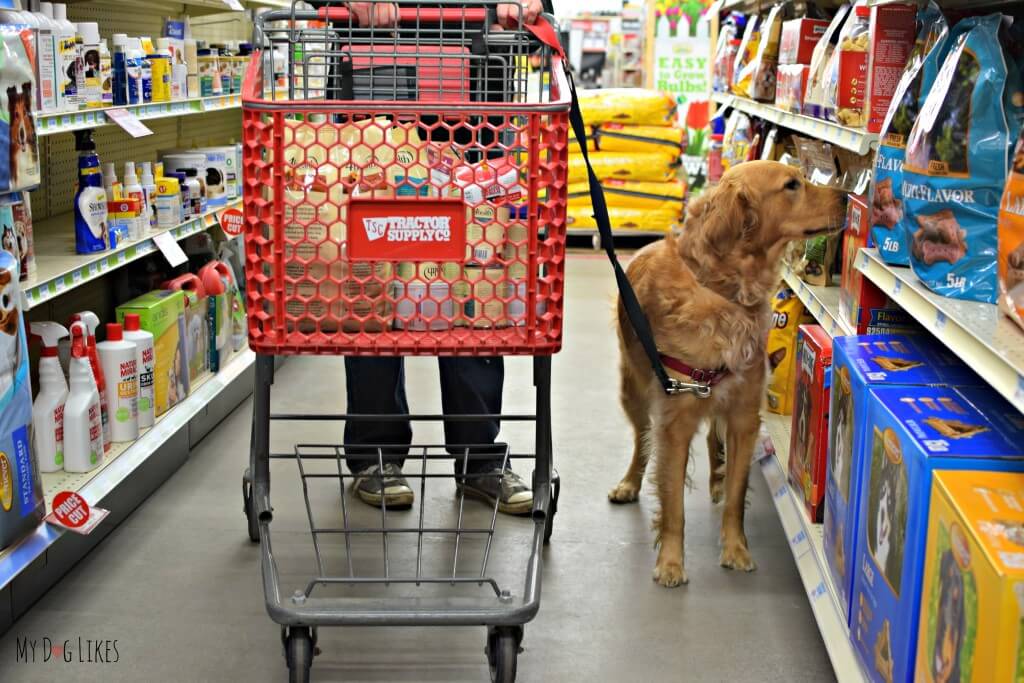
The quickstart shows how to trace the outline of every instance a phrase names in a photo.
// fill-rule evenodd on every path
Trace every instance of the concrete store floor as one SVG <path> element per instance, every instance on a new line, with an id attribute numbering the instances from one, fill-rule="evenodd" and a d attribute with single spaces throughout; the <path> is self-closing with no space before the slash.
<path id="1" fill-rule="evenodd" d="M 654 558 L 650 520 L 655 505 L 648 489 L 638 506 L 616 507 L 607 502 L 606 493 L 626 468 L 631 440 L 617 404 L 615 339 L 610 321 L 613 284 L 608 264 L 587 254 L 569 259 L 566 348 L 554 361 L 554 438 L 563 491 L 552 544 L 545 552 L 541 611 L 526 629 L 519 681 L 830 681 L 834 677 L 784 536 L 759 473 L 753 472 L 746 529 L 759 569 L 751 575 L 728 572 L 717 565 L 719 512 L 708 503 L 703 439 L 694 445 L 694 488 L 686 495 L 688 586 L 668 591 L 650 581 Z M 278 630 L 265 614 L 256 547 L 247 541 L 238 485 L 247 460 L 251 406 L 247 402 L 199 445 L 185 465 L 7 633 L 0 643 L 0 681 L 278 681 L 287 679 Z M 318 681 L 483 681 L 487 679 L 483 628 L 322 630 L 312 676 Z M 286 588 L 303 583 L 313 570 L 308 529 L 295 463 L 279 461 L 273 468 L 275 519 L 271 528 Z M 290 361 L 278 372 L 274 407 L 294 412 L 340 411 L 344 409 L 342 361 L 335 358 L 301 358 Z M 118 639 L 119 664 L 15 664 L 16 637 Z M 500 518 L 489 568 L 515 591 L 521 589 L 530 525 L 523 520 Z M 435 360 L 415 359 L 408 363 L 408 382 L 413 412 L 440 411 Z M 506 412 L 528 409 L 533 399 L 529 361 L 514 358 L 507 363 Z M 452 524 L 457 510 L 449 479 L 433 479 L 426 492 L 427 517 Z M 317 425 L 275 431 L 274 444 L 280 451 L 297 441 L 341 440 L 337 426 Z M 318 522 L 339 524 L 340 510 L 336 480 L 332 488 L 310 493 Z M 440 538 L 424 566 L 450 566 L 452 546 Z M 470 500 L 465 507 L 474 523 L 490 520 L 488 510 Z M 394 546 L 392 572 L 414 556 Z M 515 445 L 530 437 L 520 429 L 508 429 L 506 438 Z M 480 557 L 479 548 L 463 548 L 465 567 Z M 379 542 L 359 549 L 380 562 Z M 356 503 L 349 507 L 372 521 L 374 511 Z M 330 560 L 339 560 L 344 545 L 325 548 Z M 419 441 L 439 436 L 429 429 L 416 431 Z"/>

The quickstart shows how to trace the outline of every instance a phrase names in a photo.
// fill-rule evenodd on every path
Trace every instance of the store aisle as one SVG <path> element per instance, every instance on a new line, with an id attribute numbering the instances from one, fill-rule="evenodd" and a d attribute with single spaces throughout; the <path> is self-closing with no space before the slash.
<path id="1" fill-rule="evenodd" d="M 613 285 L 607 263 L 587 255 L 570 259 L 565 350 L 554 361 L 555 458 L 564 485 L 552 545 L 546 550 L 542 605 L 538 618 L 528 626 L 519 665 L 521 681 L 830 681 L 831 669 L 779 523 L 759 472 L 753 474 L 746 529 L 759 570 L 747 576 L 717 567 L 719 511 L 708 504 L 703 443 L 695 444 L 693 488 L 687 495 L 687 567 L 690 585 L 670 591 L 651 582 L 654 553 L 649 525 L 654 503 L 649 490 L 637 506 L 612 507 L 604 496 L 625 469 L 631 440 L 617 405 L 615 337 L 610 321 Z M 248 455 L 250 404 L 246 403 L 198 446 L 185 466 L 15 625 L 0 642 L 0 681 L 52 681 L 58 676 L 77 681 L 278 681 L 287 679 L 278 631 L 264 612 L 256 549 L 246 538 L 239 483 Z M 316 681 L 486 681 L 483 628 L 322 630 L 313 672 Z M 344 409 L 341 359 L 305 358 L 289 361 L 277 375 L 275 406 L 295 412 Z M 300 584 L 311 568 L 308 532 L 294 463 L 282 463 L 274 468 L 275 543 L 286 577 Z M 53 640 L 117 639 L 117 664 L 58 663 L 14 664 L 18 637 Z M 525 521 L 502 519 L 492 562 L 519 587 L 526 560 L 517 554 L 531 530 Z M 416 358 L 407 367 L 413 411 L 438 411 L 436 361 Z M 519 358 L 507 364 L 506 411 L 530 407 L 530 364 Z M 456 512 L 450 494 L 455 487 L 445 478 L 428 490 L 428 506 L 444 518 Z M 340 440 L 326 426 L 275 434 L 278 449 L 297 441 Z M 335 493 L 313 494 L 316 512 L 340 513 Z M 510 430 L 513 445 L 522 432 Z"/>

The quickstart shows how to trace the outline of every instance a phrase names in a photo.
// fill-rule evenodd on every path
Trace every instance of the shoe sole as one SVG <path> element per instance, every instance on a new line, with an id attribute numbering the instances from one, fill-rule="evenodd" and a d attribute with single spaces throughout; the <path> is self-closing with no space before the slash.
<path id="1" fill-rule="evenodd" d="M 504 514 L 523 516 L 531 513 L 533 508 L 533 501 L 531 497 L 531 500 L 517 503 L 506 503 L 498 502 L 498 511 Z M 482 501 L 492 506 L 495 504 L 495 498 L 485 492 L 459 484 L 457 484 L 457 489 L 467 497 Z"/>
<path id="2" fill-rule="evenodd" d="M 410 509 L 414 501 L 414 493 L 412 492 L 385 495 L 369 492 L 357 488 L 355 491 L 360 500 L 369 505 L 379 508 L 383 500 L 385 509 Z"/>

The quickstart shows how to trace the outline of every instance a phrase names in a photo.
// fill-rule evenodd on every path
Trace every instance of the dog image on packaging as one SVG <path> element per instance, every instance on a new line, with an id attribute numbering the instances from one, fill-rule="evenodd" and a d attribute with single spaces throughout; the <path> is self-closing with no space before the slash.
<path id="1" fill-rule="evenodd" d="M 769 331 L 767 349 L 769 368 L 769 376 L 766 388 L 768 410 L 776 414 L 789 415 L 792 411 L 796 365 L 797 339 L 800 325 L 814 321 L 806 311 L 803 304 L 793 291 L 787 287 L 783 287 L 777 292 L 773 301 L 772 314 L 772 325 Z"/>
<path id="2" fill-rule="evenodd" d="M 821 520 L 826 474 L 826 464 L 828 440 L 828 411 L 831 382 L 832 339 L 820 325 L 800 325 L 797 351 L 796 385 L 789 462 L 789 476 L 796 490 L 801 493 L 810 519 L 817 522 Z"/>
<path id="3" fill-rule="evenodd" d="M 974 385 L 983 383 L 953 355 L 934 344 L 917 337 L 913 339 L 903 335 L 888 334 L 838 337 L 833 340 L 832 380 L 829 415 L 829 439 L 823 540 L 826 563 L 848 618 L 858 540 L 857 517 L 861 494 L 861 471 L 870 437 L 867 416 L 868 389 L 873 386 L 890 385 Z"/>
<path id="4" fill-rule="evenodd" d="M 34 91 L 33 68 L 28 54 L 34 54 L 31 30 L 0 34 L 0 112 L 0 153 L 6 152 L 6 163 L 0 163 L 0 193 L 35 187 L 41 180 L 38 145 L 33 115 Z"/>
<path id="5" fill-rule="evenodd" d="M 117 307 L 116 312 L 118 322 L 123 324 L 126 313 L 137 313 L 140 317 L 140 327 L 154 335 L 154 406 L 155 416 L 160 416 L 187 396 L 190 388 L 189 373 L 186 351 L 185 292 L 161 289 L 150 292 Z"/>
<path id="6" fill-rule="evenodd" d="M 855 575 L 850 631 L 855 648 L 870 678 L 879 683 L 910 683 L 913 679 L 922 594 L 922 585 L 933 470 L 972 470 L 1024 472 L 1024 445 L 1012 442 L 955 389 L 930 386 L 891 386 L 870 388 L 865 458 L 862 464 L 863 490 L 857 514 L 859 539 L 854 563 Z"/>
<path id="7" fill-rule="evenodd" d="M 933 479 L 917 644 L 915 680 L 924 683 L 962 682 L 966 683 L 1019 682 L 1024 674 L 1024 478 L 1018 474 L 986 471 L 936 471 Z"/>

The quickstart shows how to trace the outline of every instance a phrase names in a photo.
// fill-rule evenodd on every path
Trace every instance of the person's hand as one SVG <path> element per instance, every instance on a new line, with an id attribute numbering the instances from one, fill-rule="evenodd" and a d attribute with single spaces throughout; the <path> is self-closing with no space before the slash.
<path id="1" fill-rule="evenodd" d="M 511 28 L 518 25 L 520 17 L 520 10 L 522 10 L 522 24 L 534 24 L 543 10 L 541 0 L 521 0 L 521 5 L 508 3 L 499 4 L 496 9 L 498 26 Z"/>
<path id="2" fill-rule="evenodd" d="M 349 2 L 348 7 L 358 25 L 365 28 L 372 27 L 394 27 L 398 22 L 398 6 L 393 3 L 365 2 Z"/>

